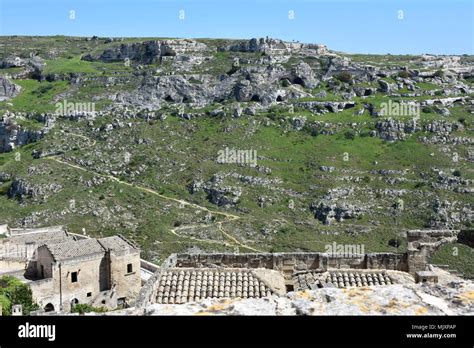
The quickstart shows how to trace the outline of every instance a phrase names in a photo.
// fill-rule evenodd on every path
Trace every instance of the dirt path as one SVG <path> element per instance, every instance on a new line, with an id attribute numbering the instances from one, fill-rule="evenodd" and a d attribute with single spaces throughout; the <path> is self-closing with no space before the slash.
<path id="1" fill-rule="evenodd" d="M 218 216 L 222 216 L 226 219 L 223 221 L 216 222 L 218 229 L 223 235 L 227 239 L 232 242 L 219 241 L 208 239 L 203 239 L 195 237 L 181 235 L 178 231 L 180 230 L 199 227 L 214 226 L 214 223 L 206 225 L 198 224 L 194 224 L 176 228 L 170 230 L 171 233 L 180 238 L 185 238 L 196 241 L 212 244 L 219 244 L 228 247 L 236 246 L 245 248 L 257 252 L 262 252 L 241 242 L 230 234 L 223 230 L 222 224 L 240 219 L 240 216 L 229 213 L 213 210 L 195 203 L 188 202 L 188 201 L 164 195 L 152 189 L 124 181 L 114 176 L 106 174 L 102 174 L 74 164 L 70 163 L 58 158 L 57 156 L 44 157 L 44 158 L 90 174 L 107 178 L 112 181 L 122 185 L 137 189 L 156 196 L 166 200 L 172 201 L 181 205 L 198 209 Z M 88 147 L 96 144 L 95 140 L 94 140 L 82 135 L 73 133 L 64 133 L 82 138 L 90 142 Z"/>

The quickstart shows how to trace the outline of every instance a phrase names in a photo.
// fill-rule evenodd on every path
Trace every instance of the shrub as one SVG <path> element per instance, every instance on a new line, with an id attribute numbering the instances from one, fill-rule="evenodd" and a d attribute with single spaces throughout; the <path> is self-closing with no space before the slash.
<path id="1" fill-rule="evenodd" d="M 397 73 L 398 77 L 403 78 L 409 78 L 410 76 L 411 75 L 407 72 L 409 71 L 403 70 Z"/>
<path id="2" fill-rule="evenodd" d="M 240 68 L 239 66 L 235 66 L 233 65 L 229 71 L 228 70 L 227 75 L 231 75 L 237 72 Z"/>
<path id="3" fill-rule="evenodd" d="M 421 182 L 417 182 L 415 185 L 415 188 L 421 188 L 427 185 L 426 184 L 426 183 L 422 181 L 419 181 Z"/>
<path id="4" fill-rule="evenodd" d="M 47 93 L 47 92 L 53 88 L 54 87 L 50 84 L 44 84 L 46 85 L 42 85 L 32 92 L 34 94 L 38 96 L 40 96 Z"/>
<path id="5" fill-rule="evenodd" d="M 422 108 L 422 112 L 425 113 L 433 113 L 434 111 L 434 109 L 430 106 L 425 106 Z"/>
<path id="6" fill-rule="evenodd" d="M 398 248 L 401 244 L 401 240 L 398 238 L 393 238 L 389 240 L 388 245 L 394 247 Z"/>
<path id="7" fill-rule="evenodd" d="M 350 83 L 352 80 L 352 74 L 346 71 L 343 71 L 335 76 L 337 80 L 338 80 L 345 83 Z"/>
<path id="8" fill-rule="evenodd" d="M 317 129 L 313 128 L 310 130 L 310 135 L 314 137 L 317 137 L 319 135 L 319 131 Z"/>
<path id="9" fill-rule="evenodd" d="M 459 170 L 455 170 L 453 173 L 453 175 L 457 177 L 461 177 L 461 171 Z"/>
<path id="10" fill-rule="evenodd" d="M 289 80 L 287 79 L 283 79 L 281 83 L 281 86 L 284 87 L 289 87 L 291 84 Z"/>
<path id="11" fill-rule="evenodd" d="M 436 77 L 440 77 L 441 79 L 444 75 L 444 71 L 442 70 L 437 70 L 434 75 Z"/>
<path id="12" fill-rule="evenodd" d="M 108 310 L 106 308 L 100 307 L 94 307 L 90 305 L 86 304 L 75 304 L 71 309 L 71 313 L 80 313 L 80 314 L 92 312 L 98 312 L 100 313 L 105 312 Z"/>
<path id="13" fill-rule="evenodd" d="M 344 135 L 345 138 L 350 140 L 354 140 L 355 136 L 355 132 L 353 130 L 349 130 L 345 132 Z"/>

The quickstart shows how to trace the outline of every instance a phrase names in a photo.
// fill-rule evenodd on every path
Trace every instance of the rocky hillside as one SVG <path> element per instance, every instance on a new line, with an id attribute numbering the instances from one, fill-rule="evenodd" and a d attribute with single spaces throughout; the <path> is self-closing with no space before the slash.
<path id="1" fill-rule="evenodd" d="M 323 250 L 328 243 L 364 245 L 366 251 L 404 251 L 404 231 L 414 228 L 471 228 L 473 215 L 473 132 L 474 58 L 470 56 L 412 56 L 347 54 L 333 51 L 323 45 L 288 42 L 267 38 L 245 40 L 36 37 L 0 37 L 0 221 L 16 226 L 66 225 L 71 231 L 93 235 L 124 234 L 143 247 L 144 257 L 158 263 L 171 253 L 188 250 L 221 251 L 260 251 Z M 452 244 L 435 256 L 435 261 L 472 277 L 472 248 Z M 459 249 L 458 256 L 446 252 L 454 245 Z"/>

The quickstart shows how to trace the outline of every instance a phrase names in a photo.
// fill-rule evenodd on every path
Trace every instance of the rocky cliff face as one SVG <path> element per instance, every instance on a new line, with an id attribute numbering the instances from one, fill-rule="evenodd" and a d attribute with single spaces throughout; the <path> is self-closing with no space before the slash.
<path id="1" fill-rule="evenodd" d="M 104 62 L 123 61 L 127 59 L 135 61 L 144 64 L 150 64 L 158 62 L 163 57 L 175 56 L 185 54 L 190 54 L 198 52 L 202 53 L 209 50 L 205 44 L 193 40 L 185 39 L 174 39 L 176 40 L 146 41 L 141 43 L 123 44 L 117 47 L 110 48 L 104 51 L 100 56 L 96 57 L 89 54 L 84 56 L 82 60 L 99 60 Z"/>
<path id="2" fill-rule="evenodd" d="M 306 44 L 290 42 L 285 42 L 281 40 L 269 38 L 254 38 L 249 41 L 241 42 L 227 46 L 225 49 L 230 51 L 260 53 L 264 53 L 269 55 L 276 54 L 282 54 L 301 53 L 309 55 L 320 55 L 328 53 L 326 46 L 314 44 Z"/>

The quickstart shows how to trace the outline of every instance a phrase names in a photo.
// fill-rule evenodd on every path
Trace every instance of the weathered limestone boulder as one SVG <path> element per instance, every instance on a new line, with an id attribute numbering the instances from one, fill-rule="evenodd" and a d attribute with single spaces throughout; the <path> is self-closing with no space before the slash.
<path id="1" fill-rule="evenodd" d="M 387 82 L 384 80 L 380 79 L 378 81 L 380 88 L 379 86 L 379 91 L 385 93 L 389 94 L 391 93 L 397 89 L 397 87 L 395 84 L 391 84 Z"/>
<path id="2" fill-rule="evenodd" d="M 313 213 L 316 219 L 322 222 L 326 225 L 329 225 L 336 221 L 340 222 L 346 219 L 352 219 L 357 217 L 363 214 L 364 208 L 360 206 L 355 205 L 344 202 L 332 202 L 323 200 L 318 203 L 314 202 L 311 204 L 310 209 Z"/>
<path id="3" fill-rule="evenodd" d="M 242 193 L 241 189 L 238 187 L 234 187 L 224 186 L 222 187 L 216 186 L 212 187 L 204 189 L 208 194 L 208 200 L 212 203 L 220 207 L 226 207 L 235 206 L 239 202 L 239 198 Z"/>
<path id="4" fill-rule="evenodd" d="M 303 87 L 311 89 L 315 87 L 319 84 L 319 81 L 312 70 L 310 65 L 304 62 L 300 62 L 296 67 L 292 69 L 291 75 L 289 77 L 290 82 L 301 85 Z"/>
<path id="5" fill-rule="evenodd" d="M 13 83 L 7 78 L 3 76 L 0 76 L 0 101 L 3 101 L 8 100 L 16 96 L 20 93 L 21 89 L 21 87 Z"/>

